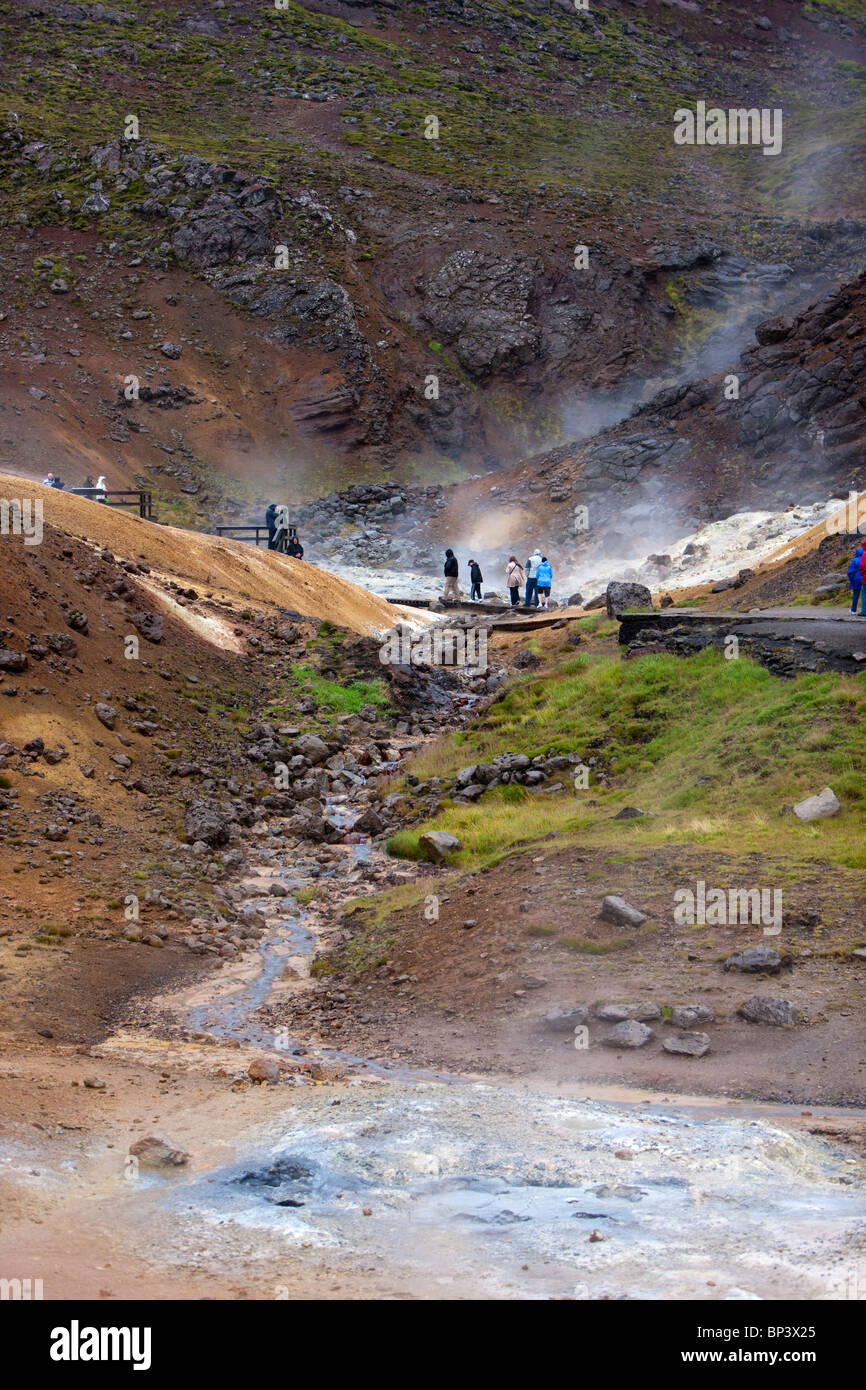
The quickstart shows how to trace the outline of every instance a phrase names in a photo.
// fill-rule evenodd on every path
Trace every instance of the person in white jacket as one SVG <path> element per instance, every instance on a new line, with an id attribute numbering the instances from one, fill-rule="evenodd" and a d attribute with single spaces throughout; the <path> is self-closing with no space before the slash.
<path id="1" fill-rule="evenodd" d="M 539 606 L 537 579 L 538 566 L 542 563 L 542 555 L 537 546 L 533 553 L 529 558 L 525 567 L 526 579 L 525 604 L 527 608 L 531 606 Z"/>

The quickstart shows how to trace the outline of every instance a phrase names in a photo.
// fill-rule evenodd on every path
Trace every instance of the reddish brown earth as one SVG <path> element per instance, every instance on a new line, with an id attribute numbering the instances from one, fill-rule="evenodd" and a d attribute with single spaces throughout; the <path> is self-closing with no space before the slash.
<path id="1" fill-rule="evenodd" d="M 385 965 L 357 981 L 343 973 L 327 980 L 330 990 L 349 994 L 345 1003 L 303 1001 L 290 1026 L 315 1021 L 319 1037 L 334 1047 L 446 1069 L 539 1076 L 556 1083 L 595 1083 L 829 1104 L 866 1103 L 866 1057 L 860 1024 L 866 997 L 866 965 L 846 952 L 862 942 L 862 875 L 835 872 L 830 886 L 820 868 L 804 871 L 784 901 L 785 949 L 796 963 L 775 976 L 722 970 L 723 959 L 751 944 L 777 945 L 757 927 L 682 927 L 673 921 L 674 891 L 701 878 L 710 886 L 746 883 L 759 872 L 772 874 L 772 864 L 677 848 L 629 858 L 594 849 L 557 849 L 553 843 L 532 855 L 516 853 L 495 867 L 441 886 L 439 875 L 426 880 L 426 892 L 441 894 L 439 922 L 425 921 L 424 903 L 395 913 L 381 934 L 395 940 Z M 598 1045 L 614 1024 L 592 1020 L 588 1050 L 575 1050 L 574 1039 L 546 1029 L 543 1015 L 553 1007 L 648 1001 L 667 1008 L 700 1003 L 714 1010 L 717 1022 L 699 1026 L 712 1037 L 711 1051 L 699 1060 L 668 1055 L 660 1043 L 675 1030 L 666 1022 L 651 1023 L 657 1039 L 637 1052 Z M 806 1028 L 760 1028 L 736 1017 L 737 1007 L 755 994 L 786 998 L 801 1006 L 809 1021 Z M 598 917 L 605 894 L 618 893 L 647 914 L 648 924 L 636 931 L 609 925 Z"/>

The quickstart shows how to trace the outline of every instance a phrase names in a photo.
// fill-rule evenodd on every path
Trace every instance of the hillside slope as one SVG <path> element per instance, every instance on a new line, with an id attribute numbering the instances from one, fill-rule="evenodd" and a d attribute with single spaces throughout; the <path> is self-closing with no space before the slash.
<path id="1" fill-rule="evenodd" d="M 104 471 L 112 485 L 141 481 L 180 519 L 199 526 L 259 508 L 275 487 L 290 502 L 390 471 L 405 481 L 442 481 L 529 455 L 617 418 L 671 362 L 680 371 L 779 303 L 855 270 L 863 248 L 866 24 L 854 5 L 774 2 L 759 16 L 740 4 L 684 5 L 613 0 L 596 14 L 546 0 L 486 5 L 434 0 L 422 10 L 387 4 L 376 9 L 325 0 L 261 10 L 230 0 L 205 17 L 191 0 L 157 11 L 140 0 L 119 7 L 37 0 L 0 9 L 0 63 L 8 104 L 0 141 L 0 173 L 9 211 L 0 221 L 0 381 L 4 396 L 0 464 L 40 477 L 48 454 L 71 482 Z M 784 108 L 785 147 L 770 160 L 757 149 L 675 146 L 672 112 L 716 95 L 727 105 Z M 575 246 L 588 247 L 588 268 L 575 269 Z"/>

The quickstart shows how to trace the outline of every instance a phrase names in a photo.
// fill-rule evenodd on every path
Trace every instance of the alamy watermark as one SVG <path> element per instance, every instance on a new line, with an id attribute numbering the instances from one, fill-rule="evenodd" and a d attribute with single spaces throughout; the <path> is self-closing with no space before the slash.
<path id="1" fill-rule="evenodd" d="M 761 145 L 765 156 L 777 155 L 782 151 L 783 131 L 783 111 L 779 108 L 737 108 L 726 111 L 717 107 L 707 107 L 706 101 L 698 100 L 695 111 L 688 108 L 678 108 L 674 114 L 674 142 L 679 145 Z"/>
<path id="2" fill-rule="evenodd" d="M 36 498 L 10 499 L 0 498 L 0 536 L 23 536 L 25 545 L 39 545 L 43 538 L 43 500 Z"/>
<path id="3" fill-rule="evenodd" d="M 0 1301 L 17 1301 L 44 1300 L 43 1280 L 39 1278 L 0 1278 Z"/>
<path id="4" fill-rule="evenodd" d="M 782 929 L 783 896 L 781 889 L 737 888 L 708 888 L 703 880 L 698 880 L 693 888 L 676 889 L 674 895 L 674 921 L 679 925 L 744 926 L 763 926 L 763 936 L 778 936 Z"/>
<path id="5" fill-rule="evenodd" d="M 487 627 L 469 627 L 465 629 L 437 628 L 417 636 L 405 630 L 390 633 L 379 650 L 379 660 L 384 665 L 418 665 L 462 668 L 469 674 L 481 674 L 487 670 Z"/>

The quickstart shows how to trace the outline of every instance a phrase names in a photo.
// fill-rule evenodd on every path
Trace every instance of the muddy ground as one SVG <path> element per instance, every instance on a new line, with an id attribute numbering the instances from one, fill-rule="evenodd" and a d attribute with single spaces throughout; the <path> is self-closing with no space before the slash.
<path id="1" fill-rule="evenodd" d="M 703 878 L 708 887 L 747 883 L 758 873 L 757 856 L 745 865 L 719 855 L 663 848 L 616 863 L 605 850 L 558 850 L 554 841 L 547 852 L 513 856 L 445 891 L 433 875 L 425 884 L 426 893 L 441 893 L 438 921 L 426 921 L 424 902 L 395 914 L 383 936 L 395 942 L 384 965 L 353 982 L 351 975 L 328 977 L 329 991 L 270 1014 L 272 1021 L 314 1026 L 320 1040 L 352 1051 L 460 1071 L 534 1076 L 557 1082 L 600 1082 L 804 1103 L 855 1105 L 866 1103 L 866 1054 L 861 1023 L 866 994 L 866 962 L 849 954 L 862 942 L 862 883 L 857 873 L 834 874 L 831 891 L 818 867 L 784 892 L 782 953 L 793 959 L 777 976 L 724 970 L 723 960 L 750 945 L 779 943 L 759 926 L 677 926 L 673 918 L 675 890 Z M 613 1024 L 592 1020 L 587 1050 L 576 1050 L 573 1036 L 553 1033 L 543 1019 L 553 1007 L 651 1001 L 664 1008 L 701 1004 L 713 1010 L 715 1021 L 705 1025 L 712 1049 L 700 1059 L 671 1055 L 661 1049 L 664 1038 L 678 1031 L 666 1022 L 652 1023 L 656 1039 L 636 1052 L 601 1045 Z M 791 1029 L 757 1026 L 738 1017 L 737 1008 L 754 994 L 785 998 L 801 1008 L 808 1022 Z M 617 892 L 648 914 L 647 924 L 633 931 L 600 920 L 602 897 Z M 772 864 L 761 863 L 761 877 L 772 882 Z"/>

